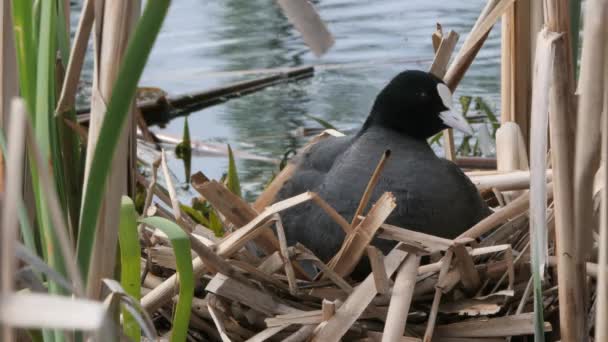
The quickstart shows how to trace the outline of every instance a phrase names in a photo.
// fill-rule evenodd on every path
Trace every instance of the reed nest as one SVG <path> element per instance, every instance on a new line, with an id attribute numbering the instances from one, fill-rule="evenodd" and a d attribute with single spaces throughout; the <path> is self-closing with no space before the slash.
<path id="1" fill-rule="evenodd" d="M 252 205 L 233 194 L 223 183 L 209 180 L 201 172 L 192 176 L 192 185 L 200 194 L 199 200 L 208 201 L 219 214 L 223 225 L 230 228 L 221 240 L 177 210 L 167 211 L 161 203 L 146 208 L 146 213 L 179 220 L 180 226 L 191 233 L 194 272 L 197 276 L 190 323 L 190 335 L 195 339 L 243 341 L 283 340 L 290 341 L 469 341 L 504 341 L 505 337 L 530 335 L 534 333 L 532 283 L 530 268 L 529 194 L 530 173 L 526 171 L 506 172 L 466 170 L 468 175 L 495 212 L 454 239 L 447 239 L 389 225 L 383 222 L 395 206 L 392 195 L 387 192 L 351 225 L 316 194 L 308 192 L 271 205 L 276 190 L 290 175 L 294 166 L 289 163 Z M 287 246 L 281 222 L 281 211 L 311 200 L 325 210 L 347 233 L 342 248 L 330 262 L 324 263 L 302 244 Z M 144 269 L 142 305 L 150 312 L 156 312 L 156 326 L 162 332 L 164 319 L 176 299 L 175 262 L 166 235 L 149 229 L 144 232 L 148 243 L 142 250 L 142 265 Z M 550 319 L 558 311 L 557 284 L 554 274 L 555 258 L 550 256 L 548 274 L 543 284 L 543 304 L 546 319 Z M 370 259 L 373 271 L 361 283 L 349 279 L 349 273 L 363 256 Z M 373 237 L 397 241 L 398 245 L 386 255 L 369 244 Z M 176 200 L 152 182 L 144 184 L 168 207 Z M 321 272 L 313 280 L 303 271 L 299 262 L 312 261 Z M 597 264 L 586 263 L 592 285 L 597 275 Z M 547 220 L 550 230 L 554 226 L 553 207 L 550 199 Z M 266 252 L 262 257 L 248 251 L 251 244 Z M 335 132 L 327 131 L 312 140 L 312 144 Z M 543 324 L 546 333 L 554 329 L 548 321 Z M 552 172 L 548 171 L 546 177 L 551 180 Z M 373 175 L 368 188 L 373 188 Z"/>

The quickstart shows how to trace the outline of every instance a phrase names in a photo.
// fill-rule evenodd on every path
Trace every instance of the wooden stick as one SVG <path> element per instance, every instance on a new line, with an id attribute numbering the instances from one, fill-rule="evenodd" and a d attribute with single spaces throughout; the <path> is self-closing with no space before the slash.
<path id="1" fill-rule="evenodd" d="M 274 75 L 266 76 L 251 80 L 237 82 L 216 88 L 208 90 L 177 95 L 172 97 L 162 97 L 158 99 L 142 101 L 136 105 L 141 111 L 148 125 L 163 124 L 168 122 L 176 118 L 208 107 L 226 102 L 231 99 L 238 98 L 259 91 L 268 87 L 287 82 L 299 80 L 304 78 L 311 77 L 314 73 L 314 67 L 310 66 L 289 68 Z M 78 120 L 81 124 L 85 124 L 89 122 L 89 108 L 78 110 Z"/>
<path id="2" fill-rule="evenodd" d="M 403 335 L 407 320 L 416 282 L 417 269 L 421 258 L 417 255 L 409 254 L 397 274 L 387 315 L 382 341 L 388 342 L 397 340 Z"/>
<path id="3" fill-rule="evenodd" d="M 353 228 L 359 224 L 359 215 L 361 215 L 364 209 L 368 204 L 374 189 L 379 180 L 382 171 L 387 161 L 390 157 L 391 151 L 387 149 L 383 154 L 374 171 L 373 172 L 361 198 L 352 220 L 351 225 Z"/>

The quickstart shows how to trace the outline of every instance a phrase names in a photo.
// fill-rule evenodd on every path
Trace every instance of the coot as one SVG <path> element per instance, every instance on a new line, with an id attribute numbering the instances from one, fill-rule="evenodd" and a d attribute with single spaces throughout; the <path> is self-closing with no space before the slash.
<path id="1" fill-rule="evenodd" d="M 378 95 L 367 119 L 356 135 L 343 137 L 330 137 L 314 145 L 295 160 L 296 170 L 293 176 L 279 191 L 277 199 L 285 199 L 307 191 L 315 191 L 340 214 L 350 222 L 371 176 L 383 152 L 390 149 L 391 155 L 372 194 L 369 207 L 385 192 L 390 191 L 395 195 L 397 206 L 386 221 L 390 224 L 446 238 L 454 238 L 491 213 L 475 187 L 457 166 L 450 161 L 437 157 L 427 142 L 428 138 L 448 127 L 458 129 L 467 134 L 472 134 L 471 128 L 461 114 L 451 111 L 452 95 L 442 80 L 427 72 L 410 70 L 398 74 Z M 326 263 L 339 250 L 345 235 L 342 229 L 318 206 L 311 202 L 286 210 L 282 215 L 288 244 L 302 243 Z M 372 243 L 386 253 L 394 246 L 394 242 L 377 238 Z M 365 272 L 369 268 L 361 265 L 355 273 Z"/>

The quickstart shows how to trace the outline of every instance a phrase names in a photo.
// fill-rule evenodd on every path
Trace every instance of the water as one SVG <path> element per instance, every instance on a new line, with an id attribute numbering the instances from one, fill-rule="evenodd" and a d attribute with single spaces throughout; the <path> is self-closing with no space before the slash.
<path id="1" fill-rule="evenodd" d="M 235 148 L 278 159 L 285 151 L 302 145 L 308 139 L 294 137 L 290 132 L 300 127 L 319 127 L 307 114 L 325 119 L 341 130 L 356 129 L 364 120 L 377 93 L 390 78 L 404 69 L 429 69 L 433 54 L 430 37 L 438 20 L 446 31 L 452 29 L 461 34 L 459 47 L 485 4 L 485 0 L 406 1 L 322 0 L 313 2 L 336 39 L 334 47 L 323 57 L 317 58 L 310 52 L 273 0 L 180 0 L 173 2 L 144 73 L 141 86 L 157 86 L 172 94 L 201 90 L 260 75 L 242 75 L 242 71 L 259 70 L 261 75 L 267 69 L 305 65 L 319 65 L 313 78 L 290 84 L 277 86 L 191 114 L 189 120 L 192 138 L 207 141 L 229 143 Z M 500 28 L 496 26 L 456 93 L 483 97 L 497 105 L 499 90 Z M 260 191 L 263 184 L 276 169 L 276 165 L 259 161 L 239 160 L 238 167 L 244 189 L 249 198 Z M 227 157 L 196 157 L 192 163 L 192 172 L 202 171 L 211 178 L 218 178 L 227 168 Z M 152 129 L 176 136 L 182 135 L 183 119 L 176 119 L 162 129 L 156 127 Z M 178 178 L 183 181 L 183 168 L 180 162 L 173 162 L 171 166 Z"/>

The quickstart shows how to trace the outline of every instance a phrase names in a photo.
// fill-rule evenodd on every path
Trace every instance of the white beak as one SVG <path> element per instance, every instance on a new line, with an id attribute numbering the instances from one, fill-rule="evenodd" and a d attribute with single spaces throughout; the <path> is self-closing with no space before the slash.
<path id="1" fill-rule="evenodd" d="M 464 116 L 451 110 L 453 101 L 452 100 L 452 93 L 446 85 L 440 83 L 437 86 L 437 91 L 444 105 L 448 110 L 440 112 L 440 117 L 444 124 L 455 129 L 457 129 L 468 135 L 473 135 L 473 131 L 471 127 L 464 117 Z"/>
<path id="2" fill-rule="evenodd" d="M 446 125 L 455 129 L 457 129 L 464 133 L 468 135 L 473 135 L 473 131 L 471 127 L 464 117 L 460 114 L 454 112 L 450 110 L 442 111 L 439 116 L 444 123 Z"/>

